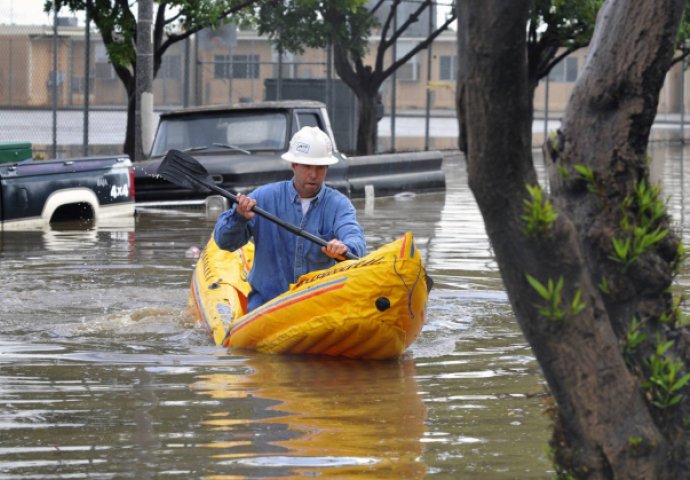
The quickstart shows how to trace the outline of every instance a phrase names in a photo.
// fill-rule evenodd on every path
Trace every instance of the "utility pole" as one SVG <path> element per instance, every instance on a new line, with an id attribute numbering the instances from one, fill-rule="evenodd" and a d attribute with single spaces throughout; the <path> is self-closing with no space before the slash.
<path id="1" fill-rule="evenodd" d="M 89 156 L 89 113 L 90 79 L 90 67 L 91 63 L 90 58 L 90 41 L 91 19 L 89 13 L 92 4 L 92 0 L 87 0 L 85 12 L 85 48 L 84 79 L 84 93 L 83 116 L 83 143 L 82 147 L 83 151 L 83 156 Z"/>
<path id="2" fill-rule="evenodd" d="M 53 38 L 52 36 L 53 58 L 52 71 L 50 75 L 50 80 L 49 84 L 51 88 L 52 100 L 52 158 L 57 158 L 57 118 L 58 96 L 58 13 L 58 9 L 56 5 L 54 9 L 53 26 Z"/>
<path id="3" fill-rule="evenodd" d="M 135 121 L 135 152 L 136 158 L 132 161 L 146 158 L 150 151 L 152 141 L 153 121 L 153 55 L 152 34 L 153 0 L 138 0 L 137 38 L 136 43 L 136 98 Z"/>

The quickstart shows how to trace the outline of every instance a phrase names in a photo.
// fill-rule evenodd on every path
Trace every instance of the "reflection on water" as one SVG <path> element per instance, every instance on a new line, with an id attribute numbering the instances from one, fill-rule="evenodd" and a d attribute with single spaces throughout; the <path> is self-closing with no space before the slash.
<path id="1" fill-rule="evenodd" d="M 307 478 L 399 478 L 478 479 L 551 478 L 545 447 L 550 432 L 542 411 L 543 381 L 530 350 L 514 321 L 479 213 L 467 186 L 463 161 L 449 158 L 447 193 L 357 201 L 356 206 L 371 250 L 411 229 L 436 285 L 431 293 L 427 325 L 402 361 L 376 363 L 227 352 L 212 345 L 207 334 L 186 315 L 187 291 L 196 256 L 189 254 L 207 243 L 214 222 L 196 210 L 143 210 L 127 224 L 100 225 L 96 228 L 0 233 L 0 478 Z M 653 145 L 654 173 L 661 180 L 679 230 L 688 238 L 685 205 L 688 154 L 675 145 Z M 688 289 L 687 267 L 676 288 Z"/>
<path id="2" fill-rule="evenodd" d="M 261 475 L 294 478 L 321 476 L 328 478 L 423 478 L 426 466 L 420 461 L 426 411 L 414 375 L 414 362 L 409 359 L 399 362 L 360 362 L 347 360 L 293 357 L 282 358 L 259 355 L 248 359 L 246 365 L 251 369 L 251 373 L 215 373 L 203 376 L 191 388 L 206 396 L 223 401 L 229 410 L 216 413 L 203 422 L 212 430 L 235 437 L 236 432 L 244 428 L 261 428 L 270 430 L 271 435 L 257 435 L 241 440 L 214 442 L 205 446 L 214 450 L 212 458 L 224 466 L 232 467 L 234 473 L 255 477 L 258 471 Z M 252 411 L 244 412 L 234 406 L 248 399 L 268 406 L 263 412 Z"/>

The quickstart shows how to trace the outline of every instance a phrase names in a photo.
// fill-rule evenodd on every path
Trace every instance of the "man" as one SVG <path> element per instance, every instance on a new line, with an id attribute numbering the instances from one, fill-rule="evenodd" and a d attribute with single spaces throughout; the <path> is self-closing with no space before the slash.
<path id="1" fill-rule="evenodd" d="M 315 127 L 304 127 L 292 137 L 288 151 L 280 157 L 291 163 L 293 176 L 291 180 L 273 183 L 258 188 L 247 196 L 237 194 L 237 204 L 220 216 L 214 229 L 214 238 L 220 248 L 233 251 L 243 246 L 253 237 L 255 248 L 254 264 L 248 278 L 252 290 L 248 299 L 248 310 L 252 310 L 287 290 L 302 275 L 314 270 L 328 268 L 349 251 L 356 256 L 364 255 L 366 246 L 362 228 L 357 222 L 355 209 L 347 197 L 324 184 L 328 166 L 337 162 L 330 139 L 324 132 Z M 271 221 L 257 215 L 251 210 L 257 204 L 263 209 L 284 220 L 324 239 L 328 243 L 324 248 L 290 232 Z"/>

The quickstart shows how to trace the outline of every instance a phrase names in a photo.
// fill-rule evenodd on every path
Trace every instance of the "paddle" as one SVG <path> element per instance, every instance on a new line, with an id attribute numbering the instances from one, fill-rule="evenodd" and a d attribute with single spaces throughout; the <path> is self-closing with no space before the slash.
<path id="1" fill-rule="evenodd" d="M 211 190 L 237 203 L 237 197 L 228 191 L 216 185 L 207 171 L 194 157 L 182 151 L 171 149 L 166 154 L 157 171 L 160 176 L 177 185 L 197 191 L 204 192 Z M 255 205 L 252 210 L 259 215 L 295 234 L 322 246 L 327 246 L 327 241 L 281 219 Z M 352 252 L 346 252 L 344 256 L 348 259 L 359 259 Z"/>

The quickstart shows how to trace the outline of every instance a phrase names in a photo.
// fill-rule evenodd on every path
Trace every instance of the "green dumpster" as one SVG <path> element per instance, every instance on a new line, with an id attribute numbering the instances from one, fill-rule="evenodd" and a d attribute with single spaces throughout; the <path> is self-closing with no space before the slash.
<path id="1" fill-rule="evenodd" d="M 21 161 L 32 157 L 32 144 L 29 142 L 0 142 L 0 163 L 12 163 Z"/>

